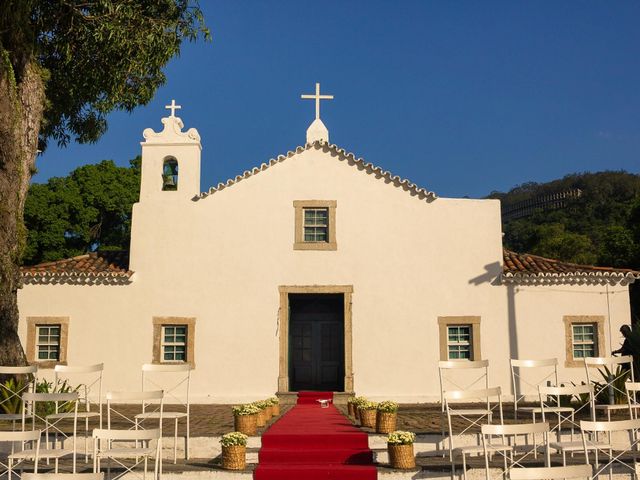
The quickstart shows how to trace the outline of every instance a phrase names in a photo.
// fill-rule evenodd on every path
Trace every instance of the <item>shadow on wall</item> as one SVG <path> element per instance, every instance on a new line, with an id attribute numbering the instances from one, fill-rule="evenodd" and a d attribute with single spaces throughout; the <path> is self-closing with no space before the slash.
<path id="1" fill-rule="evenodd" d="M 507 305 L 509 348 L 510 358 L 515 359 L 519 358 L 518 345 L 518 339 L 516 319 L 515 296 L 516 290 L 515 285 L 511 283 L 506 284 Z M 500 262 L 494 262 L 484 266 L 485 272 L 469 280 L 469 284 L 478 286 L 482 284 L 487 283 L 493 286 L 500 286 L 504 284 L 501 281 L 502 267 Z M 516 388 L 520 388 L 519 384 Z"/>

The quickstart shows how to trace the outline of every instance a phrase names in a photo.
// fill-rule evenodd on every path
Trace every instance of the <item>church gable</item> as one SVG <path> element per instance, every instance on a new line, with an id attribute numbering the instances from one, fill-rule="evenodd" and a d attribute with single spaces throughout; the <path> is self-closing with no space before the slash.
<path id="1" fill-rule="evenodd" d="M 197 196 L 194 200 L 201 200 L 256 175 L 281 163 L 285 162 L 306 151 L 314 149 L 329 154 L 337 160 L 342 161 L 353 167 L 386 183 L 391 184 L 406 191 L 412 195 L 428 202 L 434 201 L 438 197 L 434 192 L 430 191 L 379 167 L 360 158 L 334 144 L 330 144 L 320 141 L 315 141 L 304 146 L 298 146 L 294 151 L 290 151 L 256 167 L 215 186 Z"/>

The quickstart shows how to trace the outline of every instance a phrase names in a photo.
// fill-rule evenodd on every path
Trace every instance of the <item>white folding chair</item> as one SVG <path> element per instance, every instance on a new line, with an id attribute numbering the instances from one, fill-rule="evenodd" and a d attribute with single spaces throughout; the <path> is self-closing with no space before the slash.
<path id="1" fill-rule="evenodd" d="M 479 439 L 476 445 L 468 446 L 455 447 L 453 442 L 454 432 L 452 418 L 457 417 L 467 422 L 458 436 L 463 435 L 475 427 L 479 429 L 482 422 L 485 418 L 489 425 L 492 421 L 494 408 L 498 408 L 500 423 L 503 423 L 503 414 L 501 398 L 501 387 L 495 387 L 493 388 L 476 390 L 460 391 L 445 391 L 443 395 L 449 433 L 449 454 L 452 465 L 452 479 L 455 474 L 455 455 L 462 455 L 463 471 L 466 480 L 466 455 L 474 454 L 480 454 L 484 451 Z M 482 405 L 477 408 L 469 408 L 465 405 L 458 405 L 452 402 L 461 401 L 481 401 Z M 492 399 L 495 399 L 495 403 L 492 407 Z"/>
<path id="2" fill-rule="evenodd" d="M 102 459 L 108 459 L 107 476 L 111 480 L 115 480 L 129 473 L 135 474 L 134 470 L 140 463 L 144 463 L 143 479 L 146 479 L 149 458 L 154 457 L 154 479 L 159 480 L 162 470 L 161 429 L 139 430 L 94 429 L 93 433 L 94 443 L 93 451 L 94 465 L 93 469 L 95 474 L 100 471 Z M 112 476 L 111 471 L 111 464 L 112 460 L 124 470 Z M 133 465 L 128 465 L 123 462 L 127 459 L 134 459 Z M 151 442 L 156 442 L 154 447 Z"/>
<path id="3" fill-rule="evenodd" d="M 604 382 L 594 393 L 596 398 L 606 390 L 609 396 L 621 395 L 626 397 L 627 393 L 623 386 L 627 379 L 634 380 L 633 360 L 633 356 L 625 356 L 615 357 L 588 357 L 584 359 L 587 382 L 590 385 L 594 380 L 591 374 L 590 368 L 604 368 L 604 371 L 600 370 L 603 377 Z M 601 411 L 605 412 L 607 416 L 607 420 L 610 421 L 612 411 L 624 410 L 628 408 L 628 403 L 626 402 L 618 404 L 613 403 L 596 405 L 596 412 Z M 613 370 L 618 368 L 618 372 Z"/>
<path id="4" fill-rule="evenodd" d="M 78 409 L 77 418 L 84 421 L 85 463 L 88 461 L 89 418 L 98 420 L 98 427 L 102 428 L 103 424 L 102 419 L 102 383 L 104 364 L 99 364 L 80 366 L 56 365 L 54 369 L 56 385 L 60 382 L 73 382 L 82 381 L 78 388 L 80 405 Z M 69 418 L 73 415 L 71 412 L 63 412 L 47 416 L 51 420 Z M 92 410 L 92 403 L 94 403 L 94 410 Z"/>
<path id="5" fill-rule="evenodd" d="M 627 401 L 629 412 L 630 419 L 638 418 L 638 411 L 640 408 L 640 403 L 638 403 L 638 398 L 640 395 L 640 382 L 625 382 L 625 388 L 627 395 Z"/>
<path id="6" fill-rule="evenodd" d="M 612 478 L 613 472 L 613 464 L 617 463 L 636 474 L 635 466 L 637 462 L 637 458 L 640 453 L 638 447 L 640 440 L 638 433 L 640 429 L 640 419 L 633 419 L 631 420 L 607 421 L 592 422 L 594 421 L 581 421 L 580 426 L 582 433 L 582 437 L 583 449 L 587 463 L 589 463 L 589 451 L 594 452 L 595 462 L 595 470 L 592 478 L 597 478 L 608 466 L 610 480 Z M 613 434 L 617 432 L 626 432 L 628 436 L 628 442 L 621 443 Z M 630 465 L 623 461 L 623 455 L 628 452 L 632 452 L 633 464 Z M 607 456 L 607 463 L 600 467 L 599 462 L 599 454 L 600 452 Z M 605 434 L 606 442 L 593 441 L 597 438 L 599 432 Z"/>
<path id="7" fill-rule="evenodd" d="M 36 393 L 28 392 L 23 394 L 22 427 L 26 431 L 26 419 L 30 418 L 33 430 L 37 422 L 44 423 L 45 448 L 40 449 L 39 456 L 43 459 L 54 459 L 55 465 L 54 471 L 58 474 L 59 459 L 72 455 L 73 472 L 76 472 L 77 431 L 78 392 L 58 393 Z M 49 405 L 53 405 L 54 413 L 71 410 L 72 416 L 56 419 L 51 421 L 46 413 L 39 414 L 38 404 L 44 405 L 40 408 L 45 408 Z M 72 434 L 68 435 L 61 429 L 60 422 L 67 419 L 73 420 Z M 72 449 L 64 448 L 64 441 L 71 436 Z M 50 442 L 50 433 L 53 433 L 53 441 Z M 58 441 L 60 441 L 60 446 L 58 449 Z"/>
<path id="8" fill-rule="evenodd" d="M 3 460 L 0 456 L 0 465 L 3 469 L 0 473 L 0 478 L 7 474 L 7 480 L 11 480 L 14 467 L 26 461 L 32 460 L 34 464 L 34 472 L 38 472 L 38 465 L 40 449 L 40 444 L 41 430 L 34 430 L 32 431 L 12 431 L 10 432 L 0 431 L 0 445 L 4 443 L 9 444 L 7 449 L 7 455 Z"/>
<path id="9" fill-rule="evenodd" d="M 592 468 L 588 463 L 581 465 L 577 465 L 558 467 L 544 467 L 522 468 L 515 468 L 510 471 L 510 480 L 548 480 L 581 478 L 591 480 Z"/>
<path id="10" fill-rule="evenodd" d="M 107 392 L 106 396 L 107 404 L 107 429 L 114 429 L 114 423 L 117 423 L 125 429 L 143 429 L 143 419 L 137 419 L 138 413 L 133 411 L 128 407 L 138 404 L 140 405 L 140 413 L 152 413 L 147 411 L 148 408 L 153 408 L 152 412 L 158 412 L 158 416 L 153 418 L 158 420 L 157 427 L 161 432 L 162 428 L 162 419 L 164 392 L 161 390 L 153 391 L 137 391 L 133 392 L 115 391 Z"/>
<path id="11" fill-rule="evenodd" d="M 191 364 L 146 364 L 142 366 L 142 387 L 143 391 L 150 387 L 163 390 L 165 407 L 162 414 L 164 420 L 174 419 L 174 465 L 177 461 L 178 425 L 180 419 L 185 419 L 186 423 L 185 450 L 185 459 L 189 459 L 190 419 L 190 384 Z M 147 412 L 136 415 L 138 420 L 159 418 L 159 412 Z M 166 406 L 167 401 L 172 403 L 171 409 L 167 411 Z"/>
<path id="12" fill-rule="evenodd" d="M 549 443 L 550 447 L 556 450 L 562 454 L 563 466 L 566 466 L 566 453 L 572 454 L 576 452 L 582 451 L 582 441 L 574 440 L 575 428 L 578 424 L 575 420 L 576 413 L 580 413 L 588 408 L 592 419 L 595 419 L 594 406 L 594 390 L 592 385 L 575 385 L 571 386 L 549 387 L 539 386 L 540 403 L 543 421 L 548 421 L 548 417 L 549 413 L 556 414 L 557 420 L 557 425 L 551 430 L 556 432 L 557 440 Z M 571 398 L 576 397 L 587 400 L 576 408 L 572 406 L 569 412 L 562 411 L 556 407 L 561 404 L 561 397 L 567 397 Z M 562 438 L 562 426 L 567 423 L 570 425 L 570 440 L 565 442 Z"/>
<path id="13" fill-rule="evenodd" d="M 21 480 L 105 480 L 105 476 L 104 473 L 23 473 Z"/>
<path id="14" fill-rule="evenodd" d="M 16 423 L 21 421 L 22 417 L 22 394 L 34 391 L 37 371 L 37 365 L 31 365 L 29 366 L 14 367 L 6 366 L 0 366 L 0 375 L 14 376 L 14 389 L 8 388 L 6 384 L 0 383 L 0 392 L 2 392 L 0 403 L 0 421 L 10 421 L 12 424 L 12 429 L 15 430 Z"/>
<path id="15" fill-rule="evenodd" d="M 549 426 L 548 422 L 536 423 L 501 425 L 482 425 L 481 429 L 483 450 L 485 461 L 486 480 L 490 480 L 489 459 L 491 454 L 501 455 L 503 459 L 504 477 L 515 465 L 522 466 L 521 462 L 531 454 L 535 457 L 540 446 L 544 446 L 545 458 L 545 465 L 550 465 L 550 458 L 548 437 L 549 431 Z M 538 437 L 542 437 L 542 444 L 538 443 Z M 520 438 L 525 442 L 519 444 Z"/>
<path id="16" fill-rule="evenodd" d="M 512 385 L 514 397 L 514 416 L 517 420 L 519 412 L 531 414 L 533 423 L 536 421 L 536 415 L 541 413 L 541 408 L 538 406 L 519 406 L 518 403 L 525 400 L 526 396 L 532 396 L 537 399 L 539 394 L 538 387 L 547 385 L 549 381 L 553 387 L 558 385 L 558 373 L 557 366 L 559 361 L 555 358 L 548 359 L 528 360 L 510 359 L 510 365 Z M 564 412 L 568 412 L 572 409 L 565 409 Z M 532 380 L 531 376 L 535 376 Z"/>
<path id="17" fill-rule="evenodd" d="M 439 382 L 440 386 L 441 408 L 440 422 L 441 428 L 441 437 L 444 438 L 445 434 L 445 415 L 444 390 L 453 390 L 458 391 L 482 388 L 489 389 L 488 369 L 489 363 L 488 359 L 475 361 L 467 360 L 453 360 L 451 361 L 439 361 L 438 366 Z"/>

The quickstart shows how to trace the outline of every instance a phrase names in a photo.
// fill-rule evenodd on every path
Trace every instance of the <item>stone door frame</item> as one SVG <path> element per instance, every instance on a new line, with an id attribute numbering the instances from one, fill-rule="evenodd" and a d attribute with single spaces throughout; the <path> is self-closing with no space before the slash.
<path id="1" fill-rule="evenodd" d="M 312 286 L 279 286 L 280 301 L 278 334 L 279 338 L 279 364 L 278 391 L 282 393 L 289 392 L 289 294 L 343 294 L 344 308 L 344 392 L 353 392 L 352 332 L 352 310 L 351 306 L 353 289 L 353 285 L 328 285 L 322 286 L 314 285 Z"/>

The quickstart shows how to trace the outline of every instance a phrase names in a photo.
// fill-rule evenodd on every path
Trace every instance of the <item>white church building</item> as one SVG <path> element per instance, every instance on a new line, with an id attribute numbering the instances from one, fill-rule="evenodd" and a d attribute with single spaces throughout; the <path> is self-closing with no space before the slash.
<path id="1" fill-rule="evenodd" d="M 500 205 L 498 200 L 443 198 L 362 159 L 329 142 L 329 133 L 319 117 L 320 93 L 316 89 L 316 120 L 308 127 L 306 144 L 200 193 L 201 139 L 194 127 L 186 131 L 173 106 L 162 131 L 144 130 L 140 200 L 133 209 L 130 251 L 96 253 L 22 269 L 24 285 L 19 292 L 20 336 L 30 362 L 38 363 L 43 376 L 56 364 L 83 365 L 105 362 L 104 390 L 139 390 L 142 363 L 189 363 L 193 368 L 191 379 L 192 402 L 211 403 L 243 402 L 299 390 L 330 390 L 404 402 L 432 401 L 439 398 L 438 362 L 442 360 L 489 359 L 489 383 L 511 392 L 509 359 L 558 358 L 561 380 L 583 380 L 583 356 L 607 356 L 622 343 L 618 327 L 630 321 L 628 285 L 640 277 L 637 271 L 576 265 L 503 250 Z"/>

